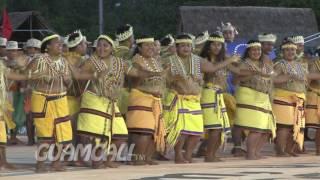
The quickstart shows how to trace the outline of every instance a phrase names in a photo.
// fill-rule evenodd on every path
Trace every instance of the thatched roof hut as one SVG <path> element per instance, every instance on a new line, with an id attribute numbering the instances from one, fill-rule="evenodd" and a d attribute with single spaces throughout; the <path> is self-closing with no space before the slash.
<path id="1" fill-rule="evenodd" d="M 28 40 L 30 38 L 36 38 L 41 40 L 42 38 L 52 31 L 48 24 L 40 14 L 39 12 L 35 11 L 27 11 L 25 12 L 13 12 L 9 13 L 9 16 L 13 30 L 12 37 L 11 35 L 11 40 L 15 40 L 19 42 L 24 42 Z"/>
<path id="2" fill-rule="evenodd" d="M 205 6 L 181 6 L 179 9 L 179 17 L 178 32 L 189 32 L 195 34 L 197 34 L 205 30 L 212 32 L 216 31 L 216 27 L 221 25 L 221 22 L 230 22 L 238 28 L 239 34 L 239 38 L 247 39 L 256 38 L 259 33 L 268 32 L 276 33 L 280 42 L 285 36 L 296 35 L 302 35 L 307 36 L 318 32 L 317 22 L 313 11 L 309 8 L 292 8 L 270 7 L 227 7 Z"/>

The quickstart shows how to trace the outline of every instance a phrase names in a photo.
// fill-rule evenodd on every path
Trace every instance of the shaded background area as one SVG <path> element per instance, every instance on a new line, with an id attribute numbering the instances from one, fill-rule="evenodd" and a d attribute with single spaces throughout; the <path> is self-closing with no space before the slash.
<path id="1" fill-rule="evenodd" d="M 12 27 L 14 30 L 11 36 L 10 40 L 12 40 L 20 42 L 26 42 L 30 37 L 34 38 L 41 39 L 45 36 L 51 33 L 52 33 L 52 28 L 49 26 L 47 21 L 43 18 L 39 12 L 35 11 L 24 11 L 22 12 L 13 12 L 9 13 L 10 20 Z"/>
<path id="2" fill-rule="evenodd" d="M 282 7 L 312 8 L 316 16 L 318 23 L 320 19 L 320 1 L 316 0 L 247 0 L 240 1 L 236 0 L 154 0 L 104 0 L 104 27 L 105 33 L 113 35 L 116 28 L 119 24 L 129 23 L 133 25 L 137 35 L 144 34 L 153 34 L 158 38 L 168 33 L 176 33 L 179 27 L 179 6 L 259 6 Z M 76 29 L 81 29 L 92 41 L 98 34 L 99 29 L 98 14 L 98 0 L 0 0 L 0 9 L 6 6 L 9 12 L 20 11 L 39 11 L 44 18 L 53 30 L 64 35 Z M 275 18 L 278 16 L 273 16 L 266 14 L 266 18 L 259 19 L 260 23 L 270 23 L 270 18 Z M 286 17 L 288 21 L 299 18 L 299 15 Z M 317 27 L 304 27 L 309 28 L 317 29 Z M 237 22 L 232 23 L 237 24 Z"/>
<path id="3" fill-rule="evenodd" d="M 246 42 L 250 39 L 256 39 L 258 35 L 264 32 L 275 33 L 278 38 L 278 44 L 286 37 L 296 35 L 302 35 L 305 37 L 318 32 L 317 21 L 314 13 L 311 8 L 294 8 L 272 7 L 263 7 L 243 6 L 239 7 L 203 6 L 179 6 L 178 28 L 178 32 L 189 32 L 193 34 L 198 34 L 206 30 L 212 32 L 216 31 L 218 26 L 221 26 L 221 21 L 228 22 L 232 22 L 232 24 L 236 26 L 239 33 L 236 39 Z M 309 46 L 315 46 L 320 43 L 320 41 L 317 40 L 307 44 Z"/>

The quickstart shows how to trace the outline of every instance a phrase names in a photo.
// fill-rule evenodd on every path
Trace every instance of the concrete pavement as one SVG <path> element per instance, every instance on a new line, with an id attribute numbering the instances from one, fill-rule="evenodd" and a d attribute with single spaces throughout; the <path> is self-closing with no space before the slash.
<path id="1" fill-rule="evenodd" d="M 35 146 L 9 146 L 7 150 L 8 152 L 8 161 L 16 164 L 19 169 L 14 171 L 0 171 L 0 179 L 33 179 L 31 180 L 44 179 L 48 180 L 53 179 L 88 179 L 92 180 L 99 179 L 108 179 L 117 180 L 130 179 L 141 180 L 162 179 L 171 180 L 194 179 L 198 180 L 207 179 L 289 179 L 320 179 L 320 157 L 314 155 L 314 146 L 312 142 L 307 142 L 306 146 L 308 150 L 308 154 L 303 154 L 298 157 L 293 157 L 279 158 L 273 156 L 273 145 L 268 144 L 263 153 L 268 157 L 265 159 L 248 161 L 243 158 L 235 158 L 230 155 L 231 145 L 228 144 L 226 152 L 220 153 L 223 162 L 208 163 L 204 163 L 202 158 L 196 158 L 195 163 L 179 165 L 175 164 L 171 161 L 159 161 L 160 165 L 152 166 L 135 166 L 123 165 L 116 169 L 106 169 L 94 170 L 86 168 L 67 167 L 67 171 L 58 173 L 34 174 L 34 166 L 35 160 L 34 158 Z"/>

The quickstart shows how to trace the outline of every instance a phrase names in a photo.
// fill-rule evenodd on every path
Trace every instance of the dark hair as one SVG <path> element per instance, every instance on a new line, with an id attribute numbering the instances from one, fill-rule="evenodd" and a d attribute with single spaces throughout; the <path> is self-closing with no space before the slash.
<path id="1" fill-rule="evenodd" d="M 133 53 L 133 56 L 139 53 L 140 53 L 139 48 L 141 48 L 141 44 L 136 44 L 136 46 Z"/>
<path id="2" fill-rule="evenodd" d="M 101 39 L 97 39 L 97 46 L 94 48 L 96 49 L 98 45 L 99 41 L 103 40 L 107 42 L 111 47 L 111 48 L 115 48 L 113 47 L 112 46 L 112 45 L 110 41 L 104 38 L 99 38 Z"/>
<path id="3" fill-rule="evenodd" d="M 292 37 L 294 36 L 289 36 L 291 37 L 285 37 L 282 41 L 282 45 L 285 44 L 293 43 L 294 44 L 293 40 L 292 42 Z"/>
<path id="4" fill-rule="evenodd" d="M 41 53 L 45 53 L 46 51 L 47 45 L 51 43 L 50 42 L 54 39 L 56 38 L 54 38 L 49 40 L 48 40 L 41 44 L 40 51 Z M 55 34 L 49 34 L 45 37 L 43 38 L 45 38 L 49 36 L 53 35 Z"/>
<path id="5" fill-rule="evenodd" d="M 320 47 L 317 47 L 314 52 L 314 55 L 319 56 L 320 56 Z"/>
<path id="6" fill-rule="evenodd" d="M 196 38 L 203 36 L 204 36 L 204 32 L 197 34 Z"/>
<path id="7" fill-rule="evenodd" d="M 71 48 L 67 48 L 70 50 L 68 51 L 74 52 L 76 50 L 77 46 Z"/>
<path id="8" fill-rule="evenodd" d="M 243 60 L 249 57 L 249 52 L 251 48 L 247 47 L 242 57 Z M 246 43 L 248 44 L 255 43 L 260 43 L 260 41 L 256 40 L 250 40 Z M 261 60 L 262 56 L 262 54 L 260 58 Z"/>
<path id="9" fill-rule="evenodd" d="M 41 48 L 40 49 L 41 53 L 45 53 L 46 52 L 46 48 L 49 42 L 50 41 L 52 41 L 50 40 L 48 41 L 47 41 L 41 44 Z"/>
<path id="10" fill-rule="evenodd" d="M 76 38 L 80 36 L 81 35 L 77 32 L 74 32 L 70 34 L 68 40 L 68 41 L 72 41 L 76 39 Z"/>
<path id="11" fill-rule="evenodd" d="M 70 34 L 68 40 L 68 42 L 71 41 L 75 40 L 78 36 L 79 38 L 80 33 L 79 35 L 79 32 L 74 32 Z M 75 50 L 80 43 L 76 46 L 68 49 L 70 50 L 68 51 L 75 51 Z"/>
<path id="12" fill-rule="evenodd" d="M 192 38 L 190 37 L 191 36 L 185 33 L 182 34 L 180 34 L 176 36 L 176 39 L 188 39 L 192 40 Z"/>
<path id="13" fill-rule="evenodd" d="M 135 47 L 133 55 L 135 55 L 139 53 L 140 53 L 139 48 L 143 47 L 142 46 L 142 43 L 137 44 L 136 42 L 136 47 Z M 141 35 L 141 36 L 136 39 L 138 39 L 153 38 L 153 37 L 146 35 Z"/>
<path id="14" fill-rule="evenodd" d="M 121 34 L 129 30 L 131 28 L 129 27 L 133 27 L 131 25 L 127 24 L 126 25 L 122 25 L 117 28 L 116 30 L 116 34 Z"/>
<path id="15" fill-rule="evenodd" d="M 200 56 L 204 58 L 206 58 L 210 61 L 212 61 L 212 59 L 210 57 L 210 49 L 212 41 L 206 41 L 203 48 L 202 49 L 200 53 Z M 217 56 L 217 59 L 215 59 L 219 62 L 223 61 L 225 59 L 226 55 L 225 50 L 226 52 L 224 43 L 220 43 L 222 44 L 222 48 Z M 218 34 L 214 33 L 215 34 L 211 34 L 210 37 L 215 38 L 222 38 L 224 37 Z"/>
<path id="16" fill-rule="evenodd" d="M 288 44 L 295 44 L 291 39 L 291 37 L 285 37 L 282 42 L 280 48 L 282 51 L 282 46 Z"/>
<path id="17" fill-rule="evenodd" d="M 129 30 L 132 26 L 129 24 L 125 24 L 127 25 L 122 25 L 117 28 L 116 31 L 116 35 L 122 34 L 123 33 Z"/>
<path id="18" fill-rule="evenodd" d="M 176 40 L 183 39 L 187 39 L 192 40 L 192 37 L 191 39 L 190 35 L 183 33 L 185 34 L 180 34 L 176 36 Z M 176 44 L 177 47 L 179 44 Z"/>
<path id="19" fill-rule="evenodd" d="M 171 43 L 172 43 L 171 39 L 168 37 L 164 37 L 160 39 L 160 42 L 161 46 L 167 46 Z"/>

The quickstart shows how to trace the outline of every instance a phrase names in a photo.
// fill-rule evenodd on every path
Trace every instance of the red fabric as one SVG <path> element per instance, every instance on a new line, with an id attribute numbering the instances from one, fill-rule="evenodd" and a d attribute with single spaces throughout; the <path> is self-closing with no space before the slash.
<path id="1" fill-rule="evenodd" d="M 26 96 L 24 100 L 24 109 L 25 113 L 30 113 L 31 111 L 31 94 L 30 96 Z"/>
<path id="2" fill-rule="evenodd" d="M 3 10 L 2 23 L 2 33 L 1 31 L 2 37 L 8 38 L 6 39 L 10 39 L 12 32 L 12 28 L 9 16 L 6 9 Z"/>

